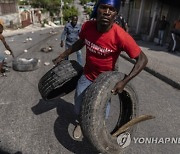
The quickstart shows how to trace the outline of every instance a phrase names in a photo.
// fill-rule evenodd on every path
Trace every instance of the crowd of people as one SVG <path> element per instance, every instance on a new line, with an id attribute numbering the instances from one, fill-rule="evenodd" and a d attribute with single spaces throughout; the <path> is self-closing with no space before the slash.
<path id="1" fill-rule="evenodd" d="M 180 40 L 180 17 L 179 19 L 175 21 L 170 32 L 171 32 L 170 39 L 168 47 L 168 51 L 171 52 L 175 52 L 178 47 L 177 41 Z M 160 19 L 157 23 L 158 33 L 158 41 L 157 45 L 163 46 L 165 42 L 164 41 L 164 35 L 166 31 L 170 25 L 171 24 L 167 21 L 165 16 L 163 15 L 161 19 L 161 21 Z"/>

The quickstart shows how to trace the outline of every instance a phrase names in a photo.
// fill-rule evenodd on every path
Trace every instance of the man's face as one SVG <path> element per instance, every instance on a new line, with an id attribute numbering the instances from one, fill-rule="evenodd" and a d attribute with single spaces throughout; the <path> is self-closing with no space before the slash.
<path id="1" fill-rule="evenodd" d="M 116 10 L 113 6 L 105 4 L 100 4 L 97 11 L 97 22 L 102 25 L 105 26 L 109 26 L 113 24 L 116 16 L 117 15 L 117 11 Z"/>
<path id="2" fill-rule="evenodd" d="M 78 19 L 76 16 L 74 17 L 73 17 L 71 22 L 72 26 L 76 26 Z"/>

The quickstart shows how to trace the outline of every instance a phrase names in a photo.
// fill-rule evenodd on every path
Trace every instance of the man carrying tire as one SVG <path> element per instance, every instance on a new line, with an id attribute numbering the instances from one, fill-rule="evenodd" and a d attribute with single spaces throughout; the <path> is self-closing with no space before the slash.
<path id="1" fill-rule="evenodd" d="M 120 8 L 120 0 L 99 0 L 96 5 L 92 16 L 96 20 L 91 20 L 84 23 L 82 27 L 81 31 L 79 35 L 80 38 L 71 47 L 60 54 L 57 58 L 53 60 L 54 64 L 58 64 L 62 60 L 69 55 L 81 49 L 86 44 L 86 61 L 83 74 L 79 80 L 76 90 L 75 97 L 75 112 L 79 118 L 81 108 L 82 98 L 83 93 L 88 86 L 96 79 L 99 74 L 106 71 L 113 71 L 115 66 L 116 61 L 121 52 L 121 51 L 125 51 L 129 56 L 131 58 L 136 60 L 134 66 L 128 75 L 126 75 L 124 79 L 116 83 L 114 87 L 111 92 L 115 94 L 122 92 L 126 84 L 139 73 L 140 73 L 147 63 L 147 58 L 145 54 L 141 50 L 132 37 L 127 33 L 118 25 L 114 21 L 118 12 Z M 76 140 L 82 136 L 81 129 L 78 122 L 74 130 L 73 135 Z"/>

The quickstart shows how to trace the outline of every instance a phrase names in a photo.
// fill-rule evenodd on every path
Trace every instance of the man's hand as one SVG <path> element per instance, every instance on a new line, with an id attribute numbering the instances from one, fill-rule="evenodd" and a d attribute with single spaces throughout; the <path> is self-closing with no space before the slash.
<path id="1" fill-rule="evenodd" d="M 63 47 L 64 46 L 64 42 L 62 41 L 61 40 L 60 46 Z"/>
<path id="2" fill-rule="evenodd" d="M 123 80 L 118 82 L 117 82 L 115 86 L 111 91 L 111 93 L 113 93 L 115 95 L 122 92 L 126 84 Z"/>
<path id="3" fill-rule="evenodd" d="M 62 61 L 64 59 L 60 56 L 62 55 L 59 56 L 56 58 L 51 61 L 56 65 Z"/>
<path id="4" fill-rule="evenodd" d="M 15 57 L 12 51 L 10 51 L 10 55 L 11 54 L 13 58 Z"/>

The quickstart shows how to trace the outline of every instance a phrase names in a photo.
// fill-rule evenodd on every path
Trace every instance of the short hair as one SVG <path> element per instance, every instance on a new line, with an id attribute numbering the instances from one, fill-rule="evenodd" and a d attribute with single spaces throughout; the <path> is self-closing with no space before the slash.
<path id="1" fill-rule="evenodd" d="M 78 16 L 77 15 L 73 15 L 72 17 L 71 15 L 71 19 L 76 18 L 74 17 L 78 18 Z"/>

